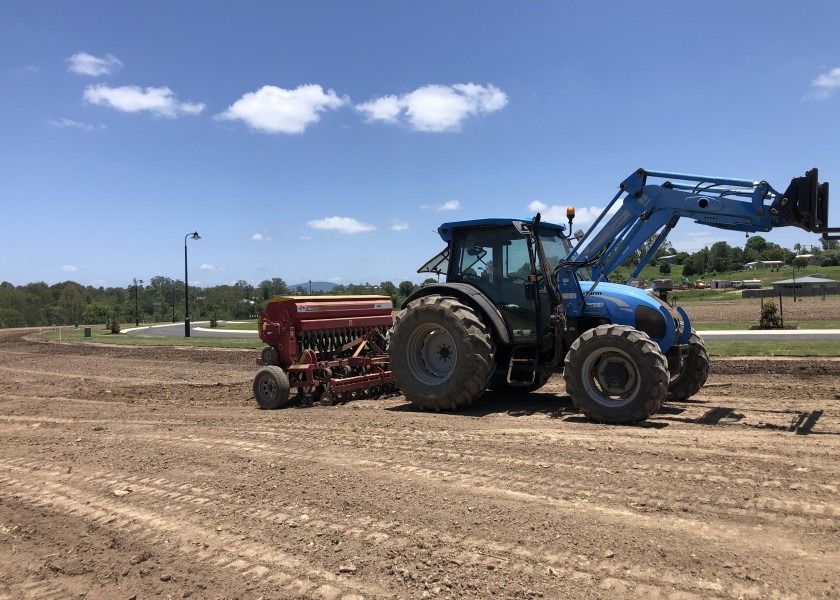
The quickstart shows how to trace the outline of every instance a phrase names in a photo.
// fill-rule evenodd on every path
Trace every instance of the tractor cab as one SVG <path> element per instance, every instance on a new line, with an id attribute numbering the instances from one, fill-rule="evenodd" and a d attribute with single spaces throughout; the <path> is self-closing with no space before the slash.
<path id="1" fill-rule="evenodd" d="M 550 305 L 543 281 L 542 268 L 536 259 L 530 230 L 532 222 L 510 219 L 484 219 L 446 223 L 440 226 L 438 230 L 447 247 L 423 265 L 417 272 L 429 272 L 445 276 L 446 282 L 466 284 L 480 291 L 500 312 L 508 328 L 512 342 L 536 344 L 538 337 L 538 327 L 547 335 Z M 571 246 L 565 235 L 565 226 L 546 223 L 540 223 L 540 236 L 546 255 L 553 266 L 569 253 Z"/>

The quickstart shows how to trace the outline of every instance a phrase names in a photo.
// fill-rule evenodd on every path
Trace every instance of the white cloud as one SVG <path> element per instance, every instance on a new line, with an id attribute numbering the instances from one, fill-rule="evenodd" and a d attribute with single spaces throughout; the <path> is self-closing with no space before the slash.
<path id="1" fill-rule="evenodd" d="M 813 90 L 808 96 L 820 100 L 826 99 L 833 94 L 840 85 L 840 67 L 831 69 L 828 73 L 820 74 L 812 83 Z"/>
<path id="2" fill-rule="evenodd" d="M 76 128 L 88 131 L 92 131 L 96 129 L 104 129 L 105 127 L 101 125 L 97 127 L 91 124 L 72 120 L 67 118 L 63 118 L 59 119 L 52 119 L 48 120 L 49 125 L 55 128 Z"/>
<path id="3" fill-rule="evenodd" d="M 123 86 L 113 88 L 103 84 L 88 86 L 84 92 L 84 99 L 92 104 L 111 107 L 117 110 L 130 113 L 148 111 L 157 116 L 173 118 L 183 114 L 196 115 L 202 112 L 205 106 L 203 103 L 196 103 L 178 102 L 171 88 L 165 87 L 156 88 L 150 87 L 143 89 L 137 86 Z"/>
<path id="4" fill-rule="evenodd" d="M 211 271 L 215 271 L 222 272 L 226 271 L 226 266 L 222 265 L 215 265 L 204 263 L 199 266 L 199 270 Z"/>
<path id="5" fill-rule="evenodd" d="M 409 224 L 399 218 L 395 218 L 390 221 L 389 226 L 390 231 L 401 231 L 409 229 Z"/>
<path id="6" fill-rule="evenodd" d="M 353 218 L 336 216 L 318 220 L 309 221 L 307 224 L 310 228 L 322 230 L 334 230 L 342 233 L 351 234 L 373 231 L 377 228 L 371 224 L 361 222 Z"/>
<path id="7" fill-rule="evenodd" d="M 548 205 L 540 201 L 534 201 L 529 204 L 527 209 L 529 213 L 535 214 L 540 211 L 542 220 L 548 222 L 558 224 L 568 224 L 566 213 L 567 206 L 553 205 Z M 575 209 L 576 214 L 573 223 L 574 228 L 582 227 L 592 224 L 604 210 L 603 207 L 596 207 L 583 207 Z M 618 202 L 613 205 L 609 214 L 614 214 L 620 207 L 622 203 Z"/>
<path id="8" fill-rule="evenodd" d="M 396 124 L 402 118 L 416 131 L 433 132 L 458 131 L 465 120 L 478 114 L 495 112 L 502 109 L 508 103 L 508 97 L 503 91 L 492 85 L 484 86 L 472 83 L 449 85 L 428 85 L 398 97 L 392 95 L 380 97 L 355 106 L 355 110 L 363 114 L 369 122 L 380 121 Z"/>
<path id="9" fill-rule="evenodd" d="M 307 241 L 312 240 L 312 237 L 307 235 L 302 235 L 297 238 L 302 241 Z"/>
<path id="10" fill-rule="evenodd" d="M 350 102 L 348 97 L 340 97 L 331 89 L 325 92 L 320 85 L 311 84 L 300 86 L 291 91 L 274 86 L 267 85 L 254 92 L 246 93 L 222 113 L 215 115 L 215 120 L 242 121 L 252 129 L 266 133 L 303 133 L 308 126 L 319 121 L 321 112 L 337 109 Z"/>
<path id="11" fill-rule="evenodd" d="M 272 236 L 268 232 L 264 231 L 255 233 L 251 236 L 251 240 L 256 241 L 268 241 L 272 239 Z"/>
<path id="12" fill-rule="evenodd" d="M 78 270 L 78 267 L 75 266 L 71 264 L 68 264 L 61 267 L 61 270 L 67 272 L 74 272 Z"/>
<path id="13" fill-rule="evenodd" d="M 390 95 L 372 100 L 365 103 L 356 105 L 355 110 L 364 114 L 369 121 L 383 121 L 391 123 L 396 123 L 404 107 L 401 99 L 396 96 Z"/>
<path id="14" fill-rule="evenodd" d="M 109 53 L 104 57 L 97 57 L 85 52 L 79 52 L 66 59 L 69 71 L 76 74 L 95 77 L 111 73 L 123 66 L 120 60 Z"/>
<path id="15" fill-rule="evenodd" d="M 433 210 L 437 212 L 449 211 L 458 210 L 461 208 L 459 200 L 451 200 L 442 204 L 436 205 L 430 205 L 426 204 L 420 206 L 421 209 L 426 210 Z"/>

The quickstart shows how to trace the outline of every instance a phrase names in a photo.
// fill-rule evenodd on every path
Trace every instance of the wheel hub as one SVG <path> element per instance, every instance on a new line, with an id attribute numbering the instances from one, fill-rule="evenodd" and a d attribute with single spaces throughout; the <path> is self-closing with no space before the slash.
<path id="1" fill-rule="evenodd" d="M 261 380 L 259 385 L 262 392 L 265 397 L 273 399 L 277 393 L 277 388 L 273 379 L 269 376 L 264 376 Z"/>
<path id="2" fill-rule="evenodd" d="M 421 350 L 421 357 L 429 373 L 431 373 L 439 377 L 445 377 L 449 375 L 454 367 L 456 356 L 456 352 L 452 338 L 445 330 L 435 330 L 426 337 Z"/>

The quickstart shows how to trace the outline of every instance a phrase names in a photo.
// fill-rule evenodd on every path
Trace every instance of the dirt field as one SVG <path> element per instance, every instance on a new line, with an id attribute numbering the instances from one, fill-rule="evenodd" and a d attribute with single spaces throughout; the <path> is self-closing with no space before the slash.
<path id="1" fill-rule="evenodd" d="M 259 411 L 250 395 L 256 352 L 54 344 L 25 341 L 21 332 L 0 332 L 0 598 L 64 599 L 197 598 L 799 598 L 840 596 L 840 360 L 716 360 L 707 386 L 693 401 L 673 404 L 642 426 L 606 426 L 589 423 L 573 410 L 560 377 L 530 396 L 485 395 L 478 406 L 463 414 L 431 414 L 416 411 L 399 396 L 335 406 Z"/>
<path id="2" fill-rule="evenodd" d="M 739 300 L 729 301 L 702 301 L 679 303 L 687 312 L 696 329 L 702 329 L 702 323 L 735 322 L 753 322 L 757 325 L 759 321 L 761 312 L 761 299 Z M 783 315 L 786 323 L 793 323 L 818 320 L 840 320 L 840 295 L 829 295 L 824 299 L 820 297 L 799 298 L 794 304 L 792 297 L 783 297 L 782 304 Z M 778 308 L 780 300 L 776 297 L 772 299 Z"/>

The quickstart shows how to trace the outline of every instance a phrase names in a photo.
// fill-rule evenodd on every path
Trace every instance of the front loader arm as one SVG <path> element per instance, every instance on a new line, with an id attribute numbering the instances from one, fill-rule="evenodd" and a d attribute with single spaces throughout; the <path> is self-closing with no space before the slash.
<path id="1" fill-rule="evenodd" d="M 766 182 L 651 171 L 639 169 L 621 183 L 620 190 L 568 256 L 556 268 L 557 280 L 566 314 L 572 317 L 581 316 L 588 295 L 637 249 L 643 247 L 647 250 L 630 278 L 636 277 L 681 218 L 686 217 L 704 225 L 744 232 L 767 232 L 775 227 L 796 226 L 829 239 L 840 239 L 840 228 L 828 228 L 828 183 L 818 183 L 818 172 L 816 168 L 792 180 L 785 193 L 781 194 Z M 575 274 L 582 268 L 591 268 L 594 284 L 584 295 Z M 645 241 L 658 234 L 655 241 L 649 248 L 644 246 Z M 659 183 L 651 183 L 648 179 L 665 180 Z"/>

